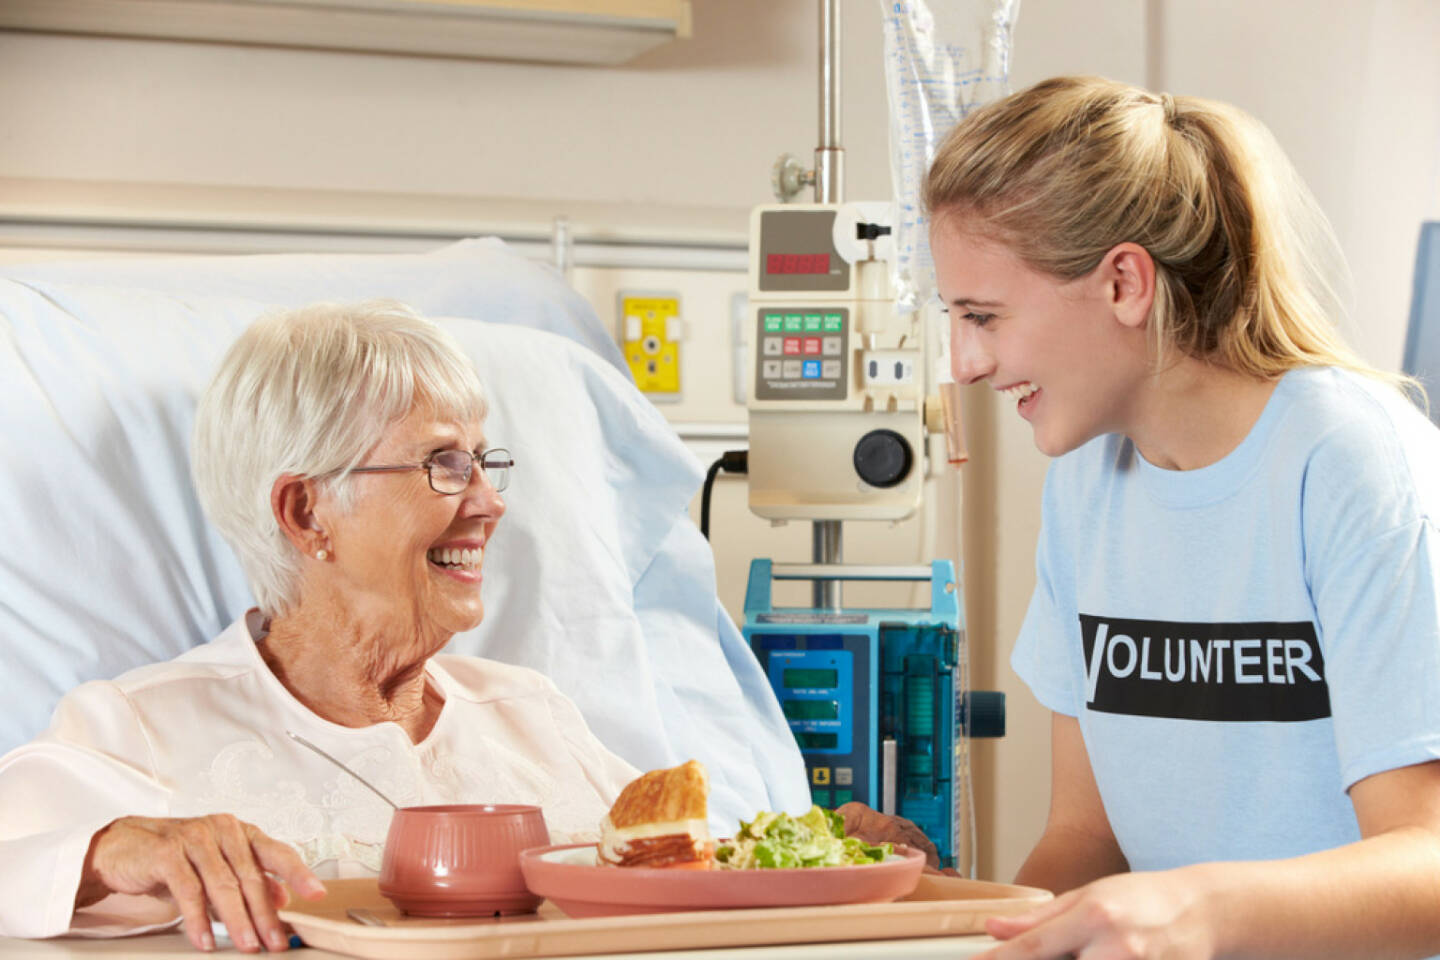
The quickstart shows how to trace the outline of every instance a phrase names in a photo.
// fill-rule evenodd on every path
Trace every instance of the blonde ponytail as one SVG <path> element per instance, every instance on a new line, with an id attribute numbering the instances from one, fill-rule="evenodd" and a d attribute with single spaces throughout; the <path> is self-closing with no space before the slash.
<path id="1" fill-rule="evenodd" d="M 1160 95 L 1098 77 L 1049 79 L 977 111 L 957 126 L 941 146 L 923 188 L 923 203 L 937 222 L 953 214 L 963 214 L 969 227 L 1005 244 L 1032 268 L 1069 281 L 1091 272 L 1114 245 L 1133 241 L 1148 250 L 1156 265 L 1156 295 L 1150 318 L 1158 364 L 1174 350 L 1256 377 L 1273 378 L 1296 366 L 1335 365 L 1374 377 L 1423 399 L 1419 385 L 1410 378 L 1369 366 L 1345 344 L 1337 329 L 1346 310 L 1335 281 L 1345 276 L 1343 257 L 1326 218 L 1267 129 L 1234 106 L 1197 98 Z"/>

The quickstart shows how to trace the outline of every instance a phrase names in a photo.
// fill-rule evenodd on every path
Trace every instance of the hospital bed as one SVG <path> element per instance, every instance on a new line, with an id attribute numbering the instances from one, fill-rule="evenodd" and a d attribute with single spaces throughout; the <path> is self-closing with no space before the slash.
<path id="1" fill-rule="evenodd" d="M 518 462 L 504 519 L 486 557 L 486 618 L 478 629 L 456 636 L 450 650 L 538 668 L 574 699 L 601 741 L 642 770 L 699 758 L 711 771 L 713 827 L 727 833 L 758 808 L 803 809 L 810 803 L 801 757 L 757 662 L 717 599 L 712 554 L 687 512 L 704 470 L 627 377 L 622 358 L 590 307 L 553 271 L 490 239 L 462 241 L 424 255 L 290 255 L 122 259 L 0 266 L 0 649 L 6 706 L 0 713 L 0 753 L 39 733 L 60 696 L 79 683 L 172 657 L 215 636 L 253 602 L 236 558 L 206 522 L 190 485 L 187 452 L 196 399 L 230 340 L 264 309 L 321 300 L 398 299 L 443 322 L 472 357 L 492 400 L 486 435 L 512 450 Z"/>

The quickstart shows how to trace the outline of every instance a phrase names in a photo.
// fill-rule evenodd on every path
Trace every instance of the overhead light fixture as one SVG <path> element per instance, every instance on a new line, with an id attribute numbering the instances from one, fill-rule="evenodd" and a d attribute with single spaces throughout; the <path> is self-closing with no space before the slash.
<path id="1" fill-rule="evenodd" d="M 667 42 L 691 36 L 690 0 L 237 0 L 5 0 L 0 3 L 0 29 L 360 51 L 567 64 L 618 65 Z"/>

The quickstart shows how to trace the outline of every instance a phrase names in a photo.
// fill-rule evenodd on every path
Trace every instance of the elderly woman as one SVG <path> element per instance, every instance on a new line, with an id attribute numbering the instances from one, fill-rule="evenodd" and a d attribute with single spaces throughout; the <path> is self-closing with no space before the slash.
<path id="1" fill-rule="evenodd" d="M 71 932 L 107 935 L 182 923 L 196 948 L 214 949 L 208 914 L 219 917 L 239 950 L 284 949 L 288 941 L 275 912 L 287 895 L 276 877 L 304 898 L 324 895 L 320 878 L 377 873 L 391 811 L 382 799 L 288 735 L 295 734 L 342 761 L 400 805 L 483 801 L 538 803 L 556 841 L 592 835 L 619 789 L 638 773 L 594 738 L 573 703 L 536 672 L 485 660 L 437 654 L 455 634 L 482 620 L 482 569 L 487 545 L 501 520 L 512 459 L 484 434 L 486 402 L 472 365 L 446 332 L 396 303 L 322 305 L 261 318 L 229 349 L 198 410 L 192 457 L 196 486 L 208 514 L 239 555 L 259 604 L 214 640 L 171 661 L 78 687 L 62 700 L 46 733 L 0 761 L 0 935 L 39 937 Z"/>

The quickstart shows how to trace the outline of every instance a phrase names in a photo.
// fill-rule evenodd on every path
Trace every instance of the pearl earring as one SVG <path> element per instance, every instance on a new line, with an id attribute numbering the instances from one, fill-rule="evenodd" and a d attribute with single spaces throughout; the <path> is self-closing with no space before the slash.
<path id="1" fill-rule="evenodd" d="M 325 549 L 317 550 L 315 556 L 317 560 L 323 561 L 328 558 L 328 553 Z"/>

